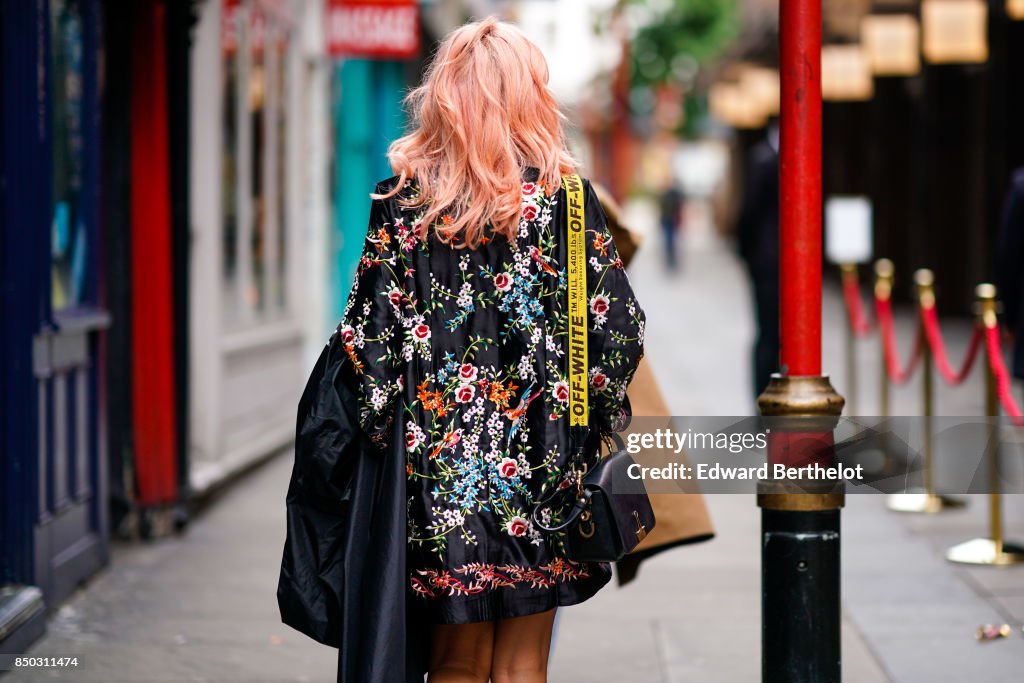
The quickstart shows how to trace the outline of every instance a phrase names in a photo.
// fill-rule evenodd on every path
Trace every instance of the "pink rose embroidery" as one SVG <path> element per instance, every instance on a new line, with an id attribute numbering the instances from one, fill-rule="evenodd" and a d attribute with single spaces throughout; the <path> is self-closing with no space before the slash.
<path id="1" fill-rule="evenodd" d="M 528 521 L 524 518 L 520 516 L 514 516 L 508 521 L 506 528 L 509 534 L 515 537 L 521 537 L 526 534 L 528 527 Z"/>
<path id="2" fill-rule="evenodd" d="M 459 378 L 461 382 L 468 383 L 475 381 L 477 377 L 478 371 L 476 367 L 469 363 L 465 363 L 461 365 L 459 372 Z"/>
<path id="3" fill-rule="evenodd" d="M 424 323 L 420 323 L 413 328 L 412 332 L 415 339 L 420 342 L 424 342 L 430 339 L 431 335 L 430 327 Z"/>
<path id="4" fill-rule="evenodd" d="M 518 473 L 518 462 L 511 458 L 503 458 L 498 465 L 498 470 L 501 476 L 508 478 L 515 477 Z"/>

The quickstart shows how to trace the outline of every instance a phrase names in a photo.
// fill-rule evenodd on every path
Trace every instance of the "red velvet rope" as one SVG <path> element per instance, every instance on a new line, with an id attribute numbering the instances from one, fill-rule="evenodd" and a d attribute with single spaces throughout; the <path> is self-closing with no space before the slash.
<path id="1" fill-rule="evenodd" d="M 866 316 L 862 302 L 859 284 L 855 276 L 853 277 L 843 277 L 842 281 L 843 293 L 848 315 L 848 321 L 855 336 L 860 337 L 866 336 L 872 331 L 873 326 Z"/>
<path id="2" fill-rule="evenodd" d="M 965 358 L 959 371 L 954 371 L 949 359 L 938 321 L 937 311 L 934 306 L 921 307 L 921 316 L 927 340 L 932 352 L 936 367 L 943 378 L 948 384 L 955 385 L 962 384 L 971 372 L 979 351 L 982 334 L 981 326 L 977 325 L 974 329 Z"/>
<path id="3" fill-rule="evenodd" d="M 1008 370 L 1003 359 L 999 326 L 985 326 L 986 339 L 989 364 L 996 380 L 998 398 L 1004 410 L 1011 418 L 1015 425 L 1024 426 L 1024 415 L 1011 392 L 1011 382 Z"/>
<path id="4" fill-rule="evenodd" d="M 890 299 L 875 297 L 876 314 L 882 338 L 884 355 L 888 374 L 894 384 L 901 385 L 907 382 L 913 374 L 920 359 L 924 344 L 920 328 L 916 333 L 911 356 L 902 368 L 898 356 L 898 351 L 893 322 L 893 316 Z"/>

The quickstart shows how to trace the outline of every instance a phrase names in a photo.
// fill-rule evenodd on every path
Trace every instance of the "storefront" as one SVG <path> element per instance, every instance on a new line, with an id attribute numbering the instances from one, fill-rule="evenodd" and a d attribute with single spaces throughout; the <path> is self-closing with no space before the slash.
<path id="1" fill-rule="evenodd" d="M 321 170 L 309 167 L 304 151 L 317 144 L 308 137 L 323 128 L 309 91 L 325 81 L 317 76 L 316 40 L 303 38 L 312 23 L 305 13 L 320 13 L 320 2 L 290 3 L 249 0 L 209 0 L 200 6 L 192 57 L 191 223 L 189 445 L 190 481 L 193 492 L 203 492 L 238 471 L 285 446 L 293 437 L 295 403 L 305 377 L 306 310 L 309 225 L 315 225 Z"/>
<path id="2" fill-rule="evenodd" d="M 3 3 L 0 7 L 2 125 L 0 129 L 0 279 L 0 315 L 3 375 L 0 379 L 0 591 L 0 652 L 17 651 L 42 631 L 45 609 L 61 600 L 107 560 L 106 481 L 104 437 L 103 332 L 111 320 L 103 306 L 100 272 L 99 172 L 100 166 L 99 72 L 100 6 L 98 0 L 53 0 L 49 2 Z"/>

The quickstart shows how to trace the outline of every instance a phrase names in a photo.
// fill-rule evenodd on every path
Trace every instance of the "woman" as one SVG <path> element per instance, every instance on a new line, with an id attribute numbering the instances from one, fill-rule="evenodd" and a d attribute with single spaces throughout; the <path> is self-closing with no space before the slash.
<path id="1" fill-rule="evenodd" d="M 558 555 L 558 543 L 533 526 L 530 510 L 545 487 L 557 486 L 568 477 L 567 372 L 566 201 L 560 178 L 578 167 L 566 149 L 560 113 L 547 86 L 547 67 L 541 52 L 513 26 L 490 19 L 458 28 L 442 43 L 421 85 L 408 96 L 415 128 L 390 146 L 389 159 L 398 176 L 377 184 L 364 250 L 339 330 L 360 400 L 359 423 L 373 441 L 407 462 L 408 588 L 433 625 L 429 680 L 435 683 L 462 681 L 544 681 L 555 608 L 588 600 L 611 578 L 608 565 L 572 563 Z M 621 424 L 626 389 L 643 351 L 644 315 L 634 297 L 594 192 L 585 182 L 590 350 L 591 425 L 600 433 Z M 395 426 L 402 427 L 403 443 L 395 443 Z"/>

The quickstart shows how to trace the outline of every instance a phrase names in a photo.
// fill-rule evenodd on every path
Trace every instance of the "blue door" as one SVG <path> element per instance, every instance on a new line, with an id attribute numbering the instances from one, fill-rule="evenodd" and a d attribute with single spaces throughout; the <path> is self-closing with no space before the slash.
<path id="1" fill-rule="evenodd" d="M 0 478 L 2 482 L 1 585 L 37 587 L 51 609 L 107 560 L 106 496 L 100 343 L 110 317 L 101 309 L 98 272 L 99 232 L 99 0 L 36 0 L 0 5 L 0 93 L 4 123 L 0 132 L 0 212 L 3 238 L 0 242 L 3 375 L 0 385 Z"/>
<path id="2" fill-rule="evenodd" d="M 364 241 L 369 218 L 370 196 L 375 183 L 393 175 L 386 155 L 388 144 L 403 134 L 404 118 L 401 106 L 406 81 L 403 62 L 384 60 L 348 59 L 335 64 L 332 81 L 334 145 L 334 174 L 332 187 L 333 223 L 331 246 L 333 251 L 331 296 L 327 302 L 326 321 L 329 330 L 335 326 L 346 301 Z"/>

